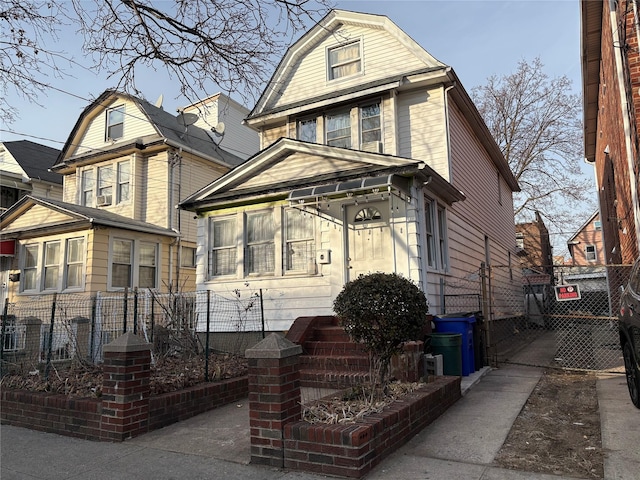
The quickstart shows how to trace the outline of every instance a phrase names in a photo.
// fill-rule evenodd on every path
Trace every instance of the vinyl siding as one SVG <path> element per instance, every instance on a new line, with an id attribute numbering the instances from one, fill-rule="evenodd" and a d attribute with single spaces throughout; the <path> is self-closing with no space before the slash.
<path id="1" fill-rule="evenodd" d="M 12 222 L 4 227 L 3 230 L 11 230 L 23 228 L 29 228 L 35 225 L 54 225 L 71 221 L 73 218 L 66 214 L 53 211 L 50 208 L 39 205 L 35 205 L 25 213 L 21 215 Z"/>
<path id="2" fill-rule="evenodd" d="M 374 28 L 368 28 L 352 25 L 346 25 L 340 28 L 340 34 L 327 32 L 325 39 L 308 52 L 290 72 L 289 78 L 284 81 L 282 85 L 278 85 L 278 90 L 283 93 L 266 108 L 275 108 L 282 105 L 286 105 L 333 92 L 337 90 L 347 89 L 365 83 L 387 78 L 395 75 L 427 67 L 425 63 L 419 59 L 385 30 Z M 327 49 L 340 45 L 338 38 L 361 39 L 362 73 L 335 80 L 328 80 L 327 67 Z"/>
<path id="3" fill-rule="evenodd" d="M 97 108 L 95 116 L 91 119 L 89 124 L 80 137 L 76 140 L 77 144 L 76 148 L 69 151 L 70 156 L 80 155 L 93 150 L 102 150 L 110 147 L 114 142 L 106 140 L 106 111 L 110 108 L 116 107 L 121 105 L 125 105 L 125 112 L 123 128 L 123 138 L 117 140 L 116 143 L 137 138 L 143 136 L 156 134 L 154 127 L 150 124 L 145 114 L 140 110 L 136 104 L 128 100 L 118 99 L 102 108 Z"/>
<path id="4" fill-rule="evenodd" d="M 169 224 L 169 219 L 170 195 L 168 190 L 169 172 L 167 153 L 163 153 L 147 158 L 139 179 L 141 183 L 141 213 L 143 221 L 167 228 L 172 228 Z"/>
<path id="5" fill-rule="evenodd" d="M 445 179 L 450 180 L 449 166 L 447 160 L 446 125 L 444 111 L 444 103 L 443 88 L 427 90 L 422 90 L 400 94 L 397 98 L 398 110 L 398 142 L 399 156 L 423 160 Z"/>
<path id="6" fill-rule="evenodd" d="M 515 251 L 515 227 L 513 215 L 513 202 L 510 189 L 502 177 L 498 184 L 498 171 L 477 138 L 473 134 L 468 123 L 456 106 L 452 104 L 450 108 L 450 122 L 452 169 L 452 184 L 466 194 L 467 200 L 453 205 L 452 209 L 462 220 L 490 237 L 490 239 L 504 248 Z M 502 192 L 500 197 L 498 187 Z"/>
<path id="7" fill-rule="evenodd" d="M 261 132 L 260 136 L 261 146 L 262 150 L 266 148 L 272 144 L 280 138 L 284 137 L 288 137 L 288 130 L 286 122 L 285 124 L 270 128 Z"/>
<path id="8" fill-rule="evenodd" d="M 63 196 L 62 200 L 68 203 L 76 204 L 78 201 L 78 191 L 77 178 L 78 178 L 76 173 L 64 175 L 63 182 Z"/>

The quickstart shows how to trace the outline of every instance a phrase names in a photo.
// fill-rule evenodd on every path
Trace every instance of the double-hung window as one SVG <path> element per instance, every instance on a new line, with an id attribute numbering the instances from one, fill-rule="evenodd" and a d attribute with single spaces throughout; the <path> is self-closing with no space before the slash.
<path id="1" fill-rule="evenodd" d="M 157 248 L 156 244 L 152 243 L 141 242 L 139 246 L 138 284 L 139 288 L 156 288 L 156 276 Z"/>
<path id="2" fill-rule="evenodd" d="M 299 120 L 297 124 L 297 139 L 308 142 L 317 143 L 317 122 L 315 118 Z"/>
<path id="3" fill-rule="evenodd" d="M 53 241 L 44 243 L 44 290 L 57 290 L 59 285 L 60 259 L 60 241 Z"/>
<path id="4" fill-rule="evenodd" d="M 272 211 L 255 212 L 247 213 L 246 218 L 246 261 L 245 265 L 248 274 L 260 274 L 273 273 L 275 269 L 275 262 L 274 223 Z"/>
<path id="5" fill-rule="evenodd" d="M 130 194 L 130 161 L 122 161 L 117 164 L 117 194 L 116 203 L 125 202 L 129 200 Z"/>
<path id="6" fill-rule="evenodd" d="M 95 184 L 94 169 L 87 169 L 82 171 L 81 180 L 82 187 L 81 197 L 81 204 L 88 207 L 95 207 Z"/>
<path id="7" fill-rule="evenodd" d="M 444 270 L 448 270 L 448 256 L 447 233 L 446 210 L 438 205 L 437 211 L 438 229 L 439 255 L 440 255 L 440 268 Z"/>
<path id="8" fill-rule="evenodd" d="M 235 217 L 229 217 L 218 219 L 210 219 L 210 225 L 209 236 L 210 240 L 209 257 L 209 276 L 212 277 L 230 275 L 235 275 L 237 272 L 237 240 L 236 221 Z"/>
<path id="9" fill-rule="evenodd" d="M 73 238 L 67 240 L 66 257 L 65 288 L 78 288 L 82 287 L 82 282 L 84 262 L 84 238 Z"/>
<path id="10" fill-rule="evenodd" d="M 381 128 L 380 103 L 375 103 L 367 106 L 360 107 L 360 124 L 361 146 L 361 150 L 379 152 L 379 146 L 382 138 L 381 135 Z"/>
<path id="11" fill-rule="evenodd" d="M 427 265 L 432 268 L 442 270 L 447 270 L 448 266 L 448 251 L 447 230 L 446 211 L 443 207 L 439 206 L 434 199 L 425 198 L 425 220 L 426 238 L 425 240 Z"/>
<path id="12" fill-rule="evenodd" d="M 38 289 L 38 274 L 39 252 L 39 245 L 35 244 L 30 245 L 26 245 L 24 251 L 25 254 L 24 259 L 23 276 L 24 274 L 23 286 L 23 290 L 26 291 L 34 290 Z"/>
<path id="13" fill-rule="evenodd" d="M 587 261 L 591 261 L 592 262 L 596 260 L 597 258 L 596 249 L 595 245 L 586 245 L 585 250 L 585 257 Z"/>
<path id="14" fill-rule="evenodd" d="M 113 181 L 113 167 L 110 165 L 106 166 L 98 167 L 98 179 L 97 194 L 99 199 L 98 204 L 101 205 L 109 205 L 112 203 Z"/>
<path id="15" fill-rule="evenodd" d="M 314 220 L 312 215 L 300 211 L 296 209 L 287 209 L 285 213 L 285 271 L 308 271 L 310 264 L 314 262 L 315 256 L 314 225 Z"/>
<path id="16" fill-rule="evenodd" d="M 123 288 L 132 286 L 132 267 L 133 241 L 129 240 L 115 239 L 112 243 L 111 283 L 111 286 L 115 288 Z"/>
<path id="17" fill-rule="evenodd" d="M 348 111 L 338 113 L 328 114 L 325 119 L 326 131 L 326 141 L 327 145 L 346 148 L 351 148 L 351 129 L 350 112 Z"/>
<path id="18" fill-rule="evenodd" d="M 124 117 L 125 109 L 124 105 L 109 109 L 106 111 L 106 130 L 105 135 L 106 141 L 110 141 L 119 139 L 123 137 Z"/>
<path id="19" fill-rule="evenodd" d="M 435 201 L 429 199 L 425 199 L 425 216 L 426 238 L 425 242 L 427 251 L 426 253 L 427 263 L 429 267 L 436 268 L 436 248 L 435 237 L 436 233 L 435 228 Z"/>
<path id="20" fill-rule="evenodd" d="M 328 49 L 328 75 L 330 80 L 332 80 L 360 73 L 362 69 L 361 48 L 360 40 L 343 45 Z"/>

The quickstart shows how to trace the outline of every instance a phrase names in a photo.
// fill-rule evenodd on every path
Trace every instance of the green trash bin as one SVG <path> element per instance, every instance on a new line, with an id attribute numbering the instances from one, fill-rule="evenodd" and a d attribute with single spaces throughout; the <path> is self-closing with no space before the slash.
<path id="1" fill-rule="evenodd" d="M 458 333 L 451 333 L 443 332 L 441 333 L 431 333 L 430 338 L 431 350 L 434 355 L 441 354 L 443 357 L 443 374 L 451 376 L 462 376 L 462 334 Z"/>

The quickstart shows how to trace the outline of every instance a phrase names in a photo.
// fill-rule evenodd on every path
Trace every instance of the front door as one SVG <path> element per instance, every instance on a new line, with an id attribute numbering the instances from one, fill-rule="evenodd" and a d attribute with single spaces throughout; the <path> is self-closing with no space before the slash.
<path id="1" fill-rule="evenodd" d="M 358 205 L 350 205 L 346 207 L 346 221 L 347 245 L 348 251 L 346 256 L 347 268 L 347 281 L 356 279 L 359 275 L 374 272 L 393 272 L 391 230 L 389 223 L 389 206 L 387 202 L 372 202 Z"/>

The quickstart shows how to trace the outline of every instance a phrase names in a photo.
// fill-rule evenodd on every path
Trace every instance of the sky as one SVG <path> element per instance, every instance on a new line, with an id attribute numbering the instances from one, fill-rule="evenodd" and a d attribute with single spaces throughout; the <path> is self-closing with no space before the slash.
<path id="1" fill-rule="evenodd" d="M 486 83 L 486 79 L 493 75 L 501 76 L 512 73 L 520 60 L 530 61 L 539 56 L 549 77 L 567 76 L 573 83 L 573 93 L 581 94 L 580 41 L 580 0 L 494 0 L 441 0 L 435 1 L 413 0 L 352 0 L 335 2 L 337 8 L 386 15 L 400 28 L 438 60 L 452 67 L 468 93 L 474 87 Z M 73 71 L 74 78 L 62 80 L 50 79 L 54 89 L 38 99 L 44 107 L 26 102 L 12 93 L 8 99 L 20 108 L 20 119 L 9 125 L 0 125 L 0 141 L 29 140 L 58 148 L 62 148 L 82 110 L 106 89 L 115 86 L 116 80 L 96 75 L 90 71 L 77 68 Z M 191 102 L 178 98 L 179 86 L 165 75 L 150 70 L 136 73 L 136 81 L 147 100 L 154 103 L 162 93 L 164 100 L 163 107 L 168 111 L 172 111 Z M 61 32 L 59 49 L 82 59 L 80 49 L 82 38 L 70 29 Z M 589 178 L 593 177 L 592 167 L 585 164 L 583 171 Z"/>

